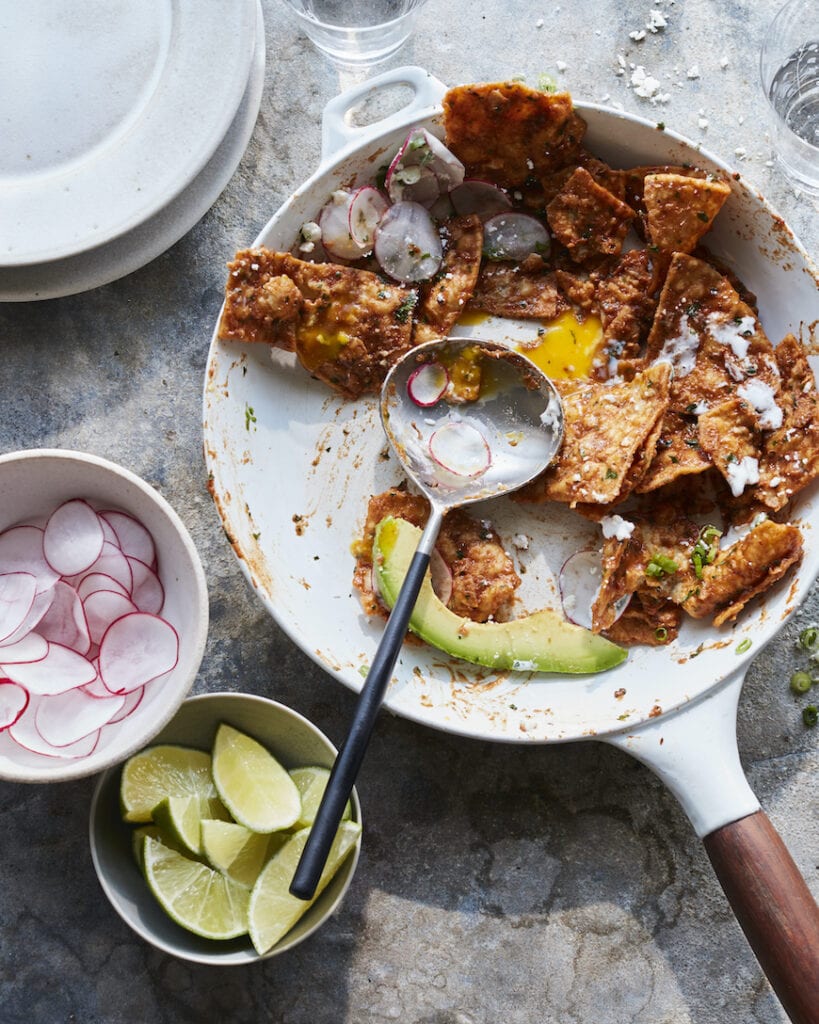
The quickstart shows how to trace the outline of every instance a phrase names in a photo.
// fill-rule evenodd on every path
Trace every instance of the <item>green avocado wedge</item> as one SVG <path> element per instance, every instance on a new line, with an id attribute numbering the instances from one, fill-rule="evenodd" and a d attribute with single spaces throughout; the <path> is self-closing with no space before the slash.
<path id="1" fill-rule="evenodd" d="M 628 655 L 624 649 L 582 627 L 567 622 L 555 611 L 544 609 L 510 622 L 477 623 L 454 614 L 435 596 L 428 571 L 409 622 L 409 628 L 427 643 L 462 660 L 497 669 L 572 674 L 590 674 L 607 670 L 621 663 Z M 377 525 L 373 548 L 373 561 L 382 598 L 389 608 L 393 608 L 422 532 L 407 521 L 387 516 Z"/>

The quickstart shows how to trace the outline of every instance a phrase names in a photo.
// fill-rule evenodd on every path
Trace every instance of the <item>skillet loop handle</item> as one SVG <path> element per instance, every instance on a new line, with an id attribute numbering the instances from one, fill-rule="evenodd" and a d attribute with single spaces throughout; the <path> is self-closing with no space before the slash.
<path id="1" fill-rule="evenodd" d="M 816 1024 L 819 1017 L 819 909 L 783 842 L 764 812 L 758 811 L 737 821 L 725 825 L 704 837 L 703 843 L 719 880 L 754 953 L 789 1017 L 796 1024 Z"/>
<path id="2" fill-rule="evenodd" d="M 398 126 L 422 120 L 439 111 L 440 103 L 447 89 L 443 83 L 420 67 L 409 66 L 389 70 L 347 90 L 328 102 L 322 115 L 321 160 L 323 164 L 335 159 L 343 149 L 353 144 L 359 145 L 371 137 Z M 379 92 L 403 86 L 412 90 L 413 96 L 403 107 L 382 119 L 366 125 L 358 126 L 349 123 L 349 116 L 357 104 L 375 97 Z"/>

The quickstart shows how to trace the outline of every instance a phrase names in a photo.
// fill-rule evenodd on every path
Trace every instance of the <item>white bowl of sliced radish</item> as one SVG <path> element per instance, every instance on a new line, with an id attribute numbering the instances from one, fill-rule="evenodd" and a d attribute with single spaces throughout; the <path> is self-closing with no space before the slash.
<path id="1" fill-rule="evenodd" d="M 39 449 L 0 455 L 0 778 L 20 782 L 60 781 L 90 775 L 119 762 L 144 745 L 170 720 L 192 685 L 203 656 L 208 624 L 208 597 L 203 568 L 187 530 L 165 499 L 133 473 L 101 458 L 73 451 Z"/>

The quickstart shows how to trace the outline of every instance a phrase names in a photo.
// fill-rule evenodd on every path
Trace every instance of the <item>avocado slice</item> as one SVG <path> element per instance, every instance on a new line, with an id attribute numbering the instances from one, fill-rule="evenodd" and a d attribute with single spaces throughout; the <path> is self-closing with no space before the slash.
<path id="1" fill-rule="evenodd" d="M 602 672 L 619 664 L 628 656 L 624 649 L 584 628 L 571 624 L 549 608 L 509 622 L 477 623 L 454 614 L 435 595 L 427 572 L 408 627 L 427 643 L 463 660 L 497 669 L 575 674 Z M 382 598 L 389 608 L 393 607 L 415 551 L 421 531 L 407 521 L 388 516 L 376 528 L 373 549 L 373 561 Z"/>

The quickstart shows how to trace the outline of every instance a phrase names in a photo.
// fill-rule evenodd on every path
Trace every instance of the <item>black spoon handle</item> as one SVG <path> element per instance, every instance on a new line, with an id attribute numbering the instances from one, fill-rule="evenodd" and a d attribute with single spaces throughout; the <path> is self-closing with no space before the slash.
<path id="1" fill-rule="evenodd" d="M 423 543 L 430 529 L 429 524 L 414 555 L 395 604 L 392 610 L 357 703 L 347 737 L 336 759 L 313 825 L 290 886 L 291 894 L 306 901 L 312 899 L 368 745 L 371 734 L 407 630 L 407 626 L 429 564 L 431 549 L 438 531 L 434 530 L 431 544 Z"/>

